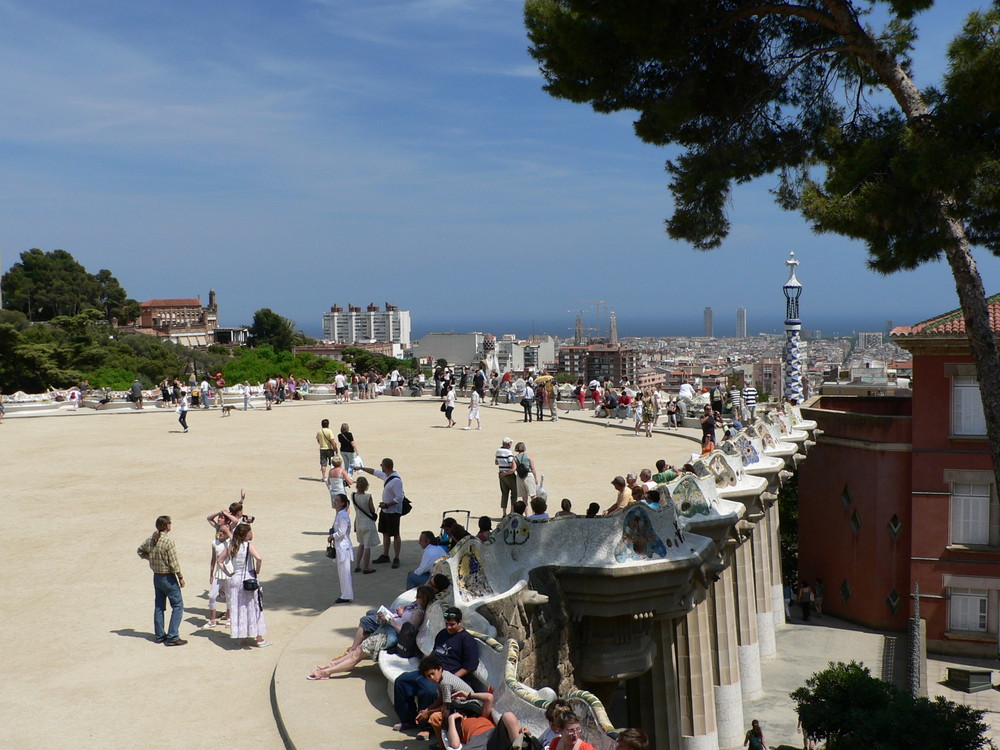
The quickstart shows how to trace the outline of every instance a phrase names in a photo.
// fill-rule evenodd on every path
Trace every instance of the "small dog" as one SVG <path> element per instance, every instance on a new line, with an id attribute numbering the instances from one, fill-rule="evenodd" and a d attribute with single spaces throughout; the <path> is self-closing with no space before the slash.
<path id="1" fill-rule="evenodd" d="M 224 405 L 221 407 L 222 413 L 222 417 L 229 417 L 235 408 L 233 405 Z"/>

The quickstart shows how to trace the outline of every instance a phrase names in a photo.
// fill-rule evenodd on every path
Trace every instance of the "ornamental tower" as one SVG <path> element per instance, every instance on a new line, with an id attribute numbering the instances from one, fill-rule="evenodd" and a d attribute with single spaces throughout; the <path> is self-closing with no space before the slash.
<path id="1" fill-rule="evenodd" d="M 800 357 L 800 339 L 801 325 L 798 301 L 803 287 L 796 277 L 796 266 L 800 263 L 795 258 L 794 252 L 790 252 L 790 258 L 785 263 L 790 270 L 789 278 L 782 289 L 786 300 L 786 307 L 784 359 L 783 398 L 791 401 L 799 405 L 803 399 L 802 375 Z"/>

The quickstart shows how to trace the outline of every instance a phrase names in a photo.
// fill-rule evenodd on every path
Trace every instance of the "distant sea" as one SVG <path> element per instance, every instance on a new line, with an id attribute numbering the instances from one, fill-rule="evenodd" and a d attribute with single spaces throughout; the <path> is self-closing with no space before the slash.
<path id="1" fill-rule="evenodd" d="M 575 331 L 575 318 L 570 317 L 558 320 L 530 320 L 507 317 L 487 319 L 474 318 L 442 320 L 424 319 L 417 315 L 412 315 L 413 330 L 410 337 L 415 340 L 431 332 L 466 333 L 476 331 L 501 335 L 511 333 L 522 339 L 545 333 L 564 338 L 571 338 Z M 696 316 L 686 317 L 638 318 L 618 317 L 618 332 L 620 337 L 668 337 L 704 335 L 702 313 Z M 811 331 L 820 330 L 825 337 L 834 335 L 847 336 L 860 331 L 872 332 L 885 331 L 887 320 L 862 317 L 824 316 L 802 321 L 803 330 Z M 748 334 L 752 336 L 760 334 L 781 334 L 784 330 L 784 319 L 775 319 L 766 327 L 756 324 L 752 317 L 748 321 Z M 736 335 L 735 321 L 720 321 L 717 317 L 714 329 L 715 338 L 732 337 Z M 299 323 L 302 331 L 311 337 L 322 338 L 322 326 L 314 321 L 308 324 Z M 604 331 L 585 330 L 587 336 L 607 336 L 606 321 Z M 917 321 L 898 320 L 893 325 L 903 325 Z M 591 318 L 584 326 L 593 326 L 597 323 Z"/>

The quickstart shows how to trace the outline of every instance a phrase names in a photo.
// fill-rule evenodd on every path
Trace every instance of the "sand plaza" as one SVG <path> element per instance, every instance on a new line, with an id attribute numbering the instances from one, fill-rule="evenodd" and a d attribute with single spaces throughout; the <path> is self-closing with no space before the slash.
<path id="1" fill-rule="evenodd" d="M 394 720 L 381 673 L 370 661 L 347 676 L 314 684 L 304 680 L 312 666 L 345 648 L 364 610 L 393 600 L 419 557 L 416 537 L 422 529 L 437 530 L 443 510 L 465 508 L 475 517 L 500 511 L 493 453 L 504 435 L 525 441 L 550 491 L 550 508 L 567 496 L 581 512 L 589 502 L 612 503 L 612 476 L 651 465 L 658 457 L 680 463 L 697 444 L 697 434 L 658 434 L 651 440 L 633 437 L 631 429 L 608 429 L 585 418 L 525 424 L 517 407 L 484 408 L 482 431 L 446 429 L 435 399 L 380 399 L 374 402 L 285 404 L 271 411 L 238 412 L 224 419 L 218 411 L 192 410 L 185 436 L 170 409 L 99 413 L 85 411 L 51 418 L 8 419 L 0 430 L 0 444 L 6 463 L 3 585 L 4 681 L 4 747 L 47 747 L 68 742 L 83 747 L 192 747 L 229 742 L 246 748 L 317 747 L 323 746 L 404 748 L 427 746 L 390 729 Z M 375 575 L 355 577 L 355 602 L 332 607 L 338 592 L 335 567 L 324 555 L 325 537 L 333 515 L 319 472 L 315 433 L 322 418 L 349 422 L 367 465 L 391 455 L 416 509 L 403 520 L 404 547 L 399 571 L 383 565 Z M 247 512 L 256 516 L 256 543 L 264 558 L 262 573 L 270 650 L 243 649 L 222 629 L 204 629 L 211 530 L 204 517 L 238 498 L 240 487 L 248 489 Z M 812 648 L 801 625 L 779 631 L 778 659 L 765 665 L 767 700 L 747 708 L 771 730 L 769 743 L 794 742 L 794 716 L 786 694 L 832 658 L 878 660 L 879 635 L 827 629 L 820 648 Z M 174 517 L 173 535 L 187 580 L 182 635 L 190 644 L 171 649 L 153 644 L 151 573 L 134 552 L 161 513 Z M 275 714 L 294 732 L 283 738 Z M 463 425 L 464 405 L 455 417 Z"/>

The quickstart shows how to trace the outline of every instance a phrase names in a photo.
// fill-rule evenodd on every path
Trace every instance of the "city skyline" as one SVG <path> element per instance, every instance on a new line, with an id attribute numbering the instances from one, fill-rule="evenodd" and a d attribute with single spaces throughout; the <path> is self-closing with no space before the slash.
<path id="1" fill-rule="evenodd" d="M 388 300 L 414 314 L 414 334 L 438 328 L 540 329 L 573 329 L 573 313 L 599 300 L 617 315 L 619 335 L 695 335 L 704 306 L 729 311 L 737 304 L 753 311 L 754 331 L 781 331 L 781 310 L 774 297 L 784 278 L 783 260 L 794 249 L 811 284 L 803 299 L 803 326 L 831 331 L 878 330 L 887 318 L 911 324 L 958 304 L 949 268 L 941 262 L 884 278 L 867 271 L 863 246 L 832 235 L 815 236 L 800 217 L 777 209 L 767 179 L 737 187 L 731 201 L 732 233 L 720 249 L 701 253 L 666 237 L 662 223 L 671 211 L 663 164 L 675 153 L 639 142 L 628 114 L 604 115 L 548 96 L 527 47 L 521 4 L 447 0 L 374 0 L 370 3 L 221 1 L 207 5 L 186 0 L 147 7 L 113 0 L 89 3 L 1 1 L 0 56 L 7 73 L 0 84 L 7 115 L 0 124 L 3 174 L 0 210 L 2 272 L 32 247 L 67 250 L 92 272 L 108 267 L 136 300 L 219 294 L 221 324 L 246 325 L 262 306 L 294 320 L 305 332 L 319 331 L 321 314 L 337 299 L 363 306 Z M 964 1 L 940 4 L 915 18 L 922 35 L 913 52 L 914 81 L 925 88 L 940 80 L 947 44 L 979 2 Z M 1000 261 L 978 248 L 975 253 L 988 295 L 1000 290 Z M 734 333 L 729 312 L 715 322 L 715 334 Z M 599 268 L 631 281 L 611 286 Z"/>

